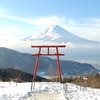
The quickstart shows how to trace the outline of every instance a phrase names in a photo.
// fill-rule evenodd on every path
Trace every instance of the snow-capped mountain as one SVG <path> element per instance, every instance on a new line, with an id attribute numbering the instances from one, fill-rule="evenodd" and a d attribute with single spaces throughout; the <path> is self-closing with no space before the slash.
<path id="1" fill-rule="evenodd" d="M 71 33 L 57 25 L 52 25 L 43 31 L 37 34 L 35 34 L 31 36 L 24 39 L 22 40 L 27 41 L 38 41 L 51 42 L 60 43 L 64 43 L 71 42 L 77 44 L 75 43 L 80 44 L 78 43 L 85 44 L 100 44 L 100 42 L 88 40 L 75 35 Z"/>

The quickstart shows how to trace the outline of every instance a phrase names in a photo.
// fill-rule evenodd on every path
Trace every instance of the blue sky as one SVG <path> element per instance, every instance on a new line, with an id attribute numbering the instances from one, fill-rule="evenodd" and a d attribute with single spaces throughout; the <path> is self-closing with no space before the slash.
<path id="1" fill-rule="evenodd" d="M 87 39 L 98 41 L 100 41 L 100 12 L 100 0 L 0 0 L 0 39 L 4 40 L 5 37 L 11 39 L 22 39 L 39 32 L 51 25 L 56 24 L 62 27 L 76 35 L 80 36 Z"/>

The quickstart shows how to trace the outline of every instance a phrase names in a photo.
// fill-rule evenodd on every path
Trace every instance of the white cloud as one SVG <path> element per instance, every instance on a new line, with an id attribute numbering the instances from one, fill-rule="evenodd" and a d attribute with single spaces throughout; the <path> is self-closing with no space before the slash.
<path id="1" fill-rule="evenodd" d="M 34 16 L 34 18 L 30 17 L 28 18 L 16 16 L 12 15 L 12 14 L 9 10 L 5 9 L 2 6 L 0 12 L 0 17 L 2 20 L 2 17 L 4 22 L 4 19 L 11 20 L 11 23 L 13 23 L 13 21 L 17 21 L 20 25 L 20 21 L 21 23 L 25 23 L 27 26 L 28 28 L 28 24 L 33 25 L 34 28 L 35 26 L 35 29 L 32 29 L 29 33 L 29 29 L 28 32 L 25 26 L 25 29 L 23 24 L 23 26 L 20 26 L 23 27 L 24 28 L 20 28 L 21 27 L 19 26 L 16 25 L 12 26 L 7 26 L 6 24 L 0 28 L 0 34 L 3 33 L 1 34 L 9 35 L 16 34 L 16 39 L 18 34 L 18 37 L 21 36 L 22 33 L 23 35 L 27 33 L 27 34 L 30 33 L 32 35 L 31 33 L 36 33 L 37 31 L 37 33 L 41 30 L 43 30 L 49 26 L 50 25 L 57 24 L 69 31 L 78 36 L 91 40 L 100 41 L 100 19 L 98 18 L 99 19 L 94 18 L 84 19 L 79 19 L 75 20 L 64 17 L 52 16 L 48 16 L 47 18 L 47 16 L 35 18 Z M 25 38 L 24 36 L 23 38 Z"/>
<path id="2" fill-rule="evenodd" d="M 19 29 L 17 26 L 4 26 L 6 27 L 1 27 L 0 30 L 0 34 L 7 34 L 7 35 L 17 33 L 15 34 L 19 33 L 20 30 Z M 3 35 L 1 35 L 1 36 L 2 36 Z"/>
<path id="3" fill-rule="evenodd" d="M 79 50 L 82 49 L 80 50 L 85 49 L 95 49 L 93 48 L 97 49 L 95 48 L 100 48 L 100 45 L 96 46 L 97 45 L 92 45 L 82 44 L 84 45 L 80 44 L 75 44 L 70 42 L 66 43 L 62 43 L 58 44 L 59 43 L 50 42 L 36 41 L 26 41 L 14 40 L 10 39 L 12 40 L 5 40 L 7 41 L 3 40 L 0 42 L 0 47 L 5 47 L 9 48 L 22 52 L 31 53 L 35 51 L 30 47 L 33 45 L 66 45 L 66 49 L 74 49 L 72 50 L 80 48 L 79 49 Z"/>
<path id="4" fill-rule="evenodd" d="M 0 15 L 4 15 L 10 13 L 11 13 L 10 10 L 7 9 L 0 5 Z"/>
<path id="5" fill-rule="evenodd" d="M 72 33 L 76 35 L 87 39 L 96 41 L 100 41 L 100 19 L 85 19 L 87 20 L 83 19 L 83 21 L 81 18 L 81 21 L 78 21 L 70 20 L 69 23 L 66 22 L 68 21 L 64 21 L 68 24 L 66 24 L 61 25 L 64 27 L 62 28 L 64 28 Z"/>
<path id="6" fill-rule="evenodd" d="M 29 18 L 19 17 L 11 15 L 5 14 L 1 14 L 0 17 L 2 18 L 15 20 L 26 23 L 34 25 L 39 25 L 39 26 L 43 25 L 44 26 L 48 26 L 54 24 L 59 24 L 63 23 L 65 19 L 64 18 L 60 18 L 56 16 L 43 17 L 39 18 Z"/>
<path id="7" fill-rule="evenodd" d="M 30 19 L 24 19 L 22 20 L 30 24 L 37 25 L 46 25 L 46 26 L 54 24 L 59 24 L 65 21 L 64 20 L 63 18 L 60 18 L 56 16 L 52 16 L 48 17 L 38 18 L 34 20 Z"/>

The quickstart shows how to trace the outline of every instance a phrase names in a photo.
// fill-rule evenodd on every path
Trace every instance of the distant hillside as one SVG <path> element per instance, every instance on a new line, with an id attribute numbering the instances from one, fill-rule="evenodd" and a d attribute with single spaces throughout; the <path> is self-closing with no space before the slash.
<path id="1" fill-rule="evenodd" d="M 1 48 L 0 46 L 0 68 L 10 68 L 19 69 L 23 71 L 28 73 L 33 74 L 34 69 L 35 65 L 36 57 L 34 57 L 30 54 L 25 53 L 21 53 L 10 49 L 5 48 Z M 91 65 L 86 63 L 81 63 L 73 61 L 63 60 L 61 60 L 61 67 L 62 75 L 86 75 L 90 73 L 96 73 L 99 71 Z M 52 59 L 48 57 L 41 57 L 39 63 L 38 71 L 38 75 L 44 76 L 47 75 L 47 76 L 50 75 L 57 75 L 57 64 L 55 59 Z"/>
<path id="2" fill-rule="evenodd" d="M 10 68 L 6 68 L 4 69 L 0 69 L 0 80 L 3 81 L 10 81 L 10 80 L 14 81 L 27 82 L 31 82 L 33 78 L 33 75 L 22 71 L 20 70 Z M 36 79 L 36 81 L 40 81 L 45 80 L 47 79 L 37 76 Z"/>

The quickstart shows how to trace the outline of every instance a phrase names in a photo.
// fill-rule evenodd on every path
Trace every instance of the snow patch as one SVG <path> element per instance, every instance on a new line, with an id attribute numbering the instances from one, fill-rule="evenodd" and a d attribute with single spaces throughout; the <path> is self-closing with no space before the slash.
<path id="1" fill-rule="evenodd" d="M 80 91 L 80 86 L 73 84 L 70 83 L 64 84 L 53 82 L 36 82 L 35 87 L 31 92 L 31 84 L 30 82 L 22 83 L 17 83 L 17 87 L 15 82 L 11 82 L 11 86 L 9 83 L 10 82 L 0 82 L 0 100 L 100 100 L 100 89 L 94 89 L 87 87 L 83 87 L 82 86 Z M 47 97 L 48 95 L 48 99 Z"/>

